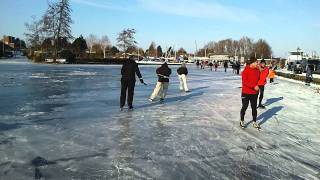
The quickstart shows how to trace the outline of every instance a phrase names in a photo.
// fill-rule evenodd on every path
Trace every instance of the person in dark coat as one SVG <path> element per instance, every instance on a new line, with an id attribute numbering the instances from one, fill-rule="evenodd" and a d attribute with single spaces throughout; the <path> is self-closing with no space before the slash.
<path id="1" fill-rule="evenodd" d="M 312 71 L 313 67 L 312 69 L 311 65 L 307 64 L 306 69 L 306 85 L 309 85 L 310 87 L 310 83 L 312 82 L 313 75 L 312 77 Z"/>
<path id="2" fill-rule="evenodd" d="M 215 71 L 217 71 L 218 65 L 219 64 L 215 61 L 214 65 Z"/>
<path id="3" fill-rule="evenodd" d="M 150 101 L 154 101 L 157 96 L 160 96 L 160 101 L 163 101 L 167 93 L 168 88 L 169 84 L 169 77 L 171 74 L 171 69 L 169 68 L 167 63 L 165 61 L 165 63 L 160 66 L 162 67 L 157 68 L 156 72 L 158 77 L 158 81 L 154 90 L 149 99 Z"/>
<path id="4" fill-rule="evenodd" d="M 129 110 L 132 110 L 133 108 L 133 100 L 135 84 L 136 80 L 136 76 L 134 75 L 137 75 L 141 83 L 145 84 L 143 80 L 142 76 L 138 67 L 138 65 L 135 61 L 133 57 L 128 58 L 130 59 L 125 60 L 122 66 L 121 71 L 121 76 L 122 74 L 121 81 L 121 87 L 120 106 L 120 110 L 122 111 L 125 104 L 126 96 L 128 92 L 127 103 Z"/>
<path id="5" fill-rule="evenodd" d="M 183 63 L 180 65 L 182 66 L 177 69 L 178 76 L 180 83 L 180 91 L 190 92 L 189 91 L 187 84 L 187 80 L 188 70 L 185 63 Z"/>
<path id="6" fill-rule="evenodd" d="M 241 65 L 239 61 L 236 61 L 235 67 L 236 69 L 237 74 L 239 75 L 239 70 L 240 72 Z"/>
<path id="7" fill-rule="evenodd" d="M 209 65 L 211 72 L 213 69 L 213 65 L 212 61 L 210 61 Z"/>
<path id="8" fill-rule="evenodd" d="M 228 62 L 226 60 L 224 63 L 225 72 L 227 72 L 228 64 Z"/>

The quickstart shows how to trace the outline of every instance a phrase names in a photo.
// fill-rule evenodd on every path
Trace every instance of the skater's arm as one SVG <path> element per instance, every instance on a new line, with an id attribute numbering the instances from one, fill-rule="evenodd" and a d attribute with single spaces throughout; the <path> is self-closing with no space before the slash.
<path id="1" fill-rule="evenodd" d="M 142 79 L 142 76 L 139 69 L 137 63 L 136 66 L 135 72 L 136 74 L 139 78 L 140 79 Z"/>

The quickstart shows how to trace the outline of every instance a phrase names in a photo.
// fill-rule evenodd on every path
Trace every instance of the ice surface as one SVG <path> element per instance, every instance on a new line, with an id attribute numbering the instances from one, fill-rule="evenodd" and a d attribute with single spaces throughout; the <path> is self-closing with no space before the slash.
<path id="1" fill-rule="evenodd" d="M 275 84 L 266 86 L 265 93 L 266 110 L 258 109 L 258 120 L 262 127 L 261 132 L 254 129 L 250 123 L 245 130 L 239 128 L 240 94 L 241 78 L 230 71 L 226 73 L 221 69 L 217 72 L 199 70 L 189 65 L 188 85 L 192 93 L 180 93 L 176 67 L 172 67 L 173 73 L 170 80 L 168 95 L 164 103 L 155 102 L 151 103 L 147 100 L 156 84 L 155 70 L 156 66 L 139 66 L 148 87 L 137 82 L 134 99 L 135 110 L 131 112 L 119 112 L 120 66 L 51 65 L 31 64 L 19 59 L 7 61 L 0 60 L 0 179 L 32 179 L 36 178 L 53 179 L 226 179 L 320 179 L 320 134 L 319 130 L 320 96 L 313 87 L 307 87 L 302 84 L 278 78 Z M 246 114 L 246 123 L 251 121 L 251 113 L 249 109 Z"/>

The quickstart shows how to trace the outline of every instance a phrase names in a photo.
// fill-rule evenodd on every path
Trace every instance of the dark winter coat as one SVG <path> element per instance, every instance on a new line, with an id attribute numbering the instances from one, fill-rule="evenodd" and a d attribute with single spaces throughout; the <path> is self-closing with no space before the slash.
<path id="1" fill-rule="evenodd" d="M 228 68 L 228 62 L 224 62 L 224 68 Z"/>
<path id="2" fill-rule="evenodd" d="M 312 78 L 312 72 L 310 66 L 311 65 L 307 65 L 306 74 L 307 79 L 308 78 Z"/>
<path id="3" fill-rule="evenodd" d="M 177 73 L 180 75 L 184 74 L 187 75 L 188 73 L 188 71 L 186 67 L 180 67 L 177 69 Z"/>
<path id="4" fill-rule="evenodd" d="M 137 75 L 140 79 L 142 78 L 139 68 L 138 69 L 138 64 L 133 60 L 131 59 L 127 59 L 129 60 L 125 60 L 122 67 L 121 72 L 122 78 L 121 78 L 122 80 L 131 81 L 136 81 L 136 79 L 135 75 Z"/>
<path id="5" fill-rule="evenodd" d="M 169 82 L 169 77 L 171 74 L 171 70 L 168 66 L 167 63 L 164 63 L 161 67 L 157 68 L 156 72 L 158 76 L 158 82 Z"/>

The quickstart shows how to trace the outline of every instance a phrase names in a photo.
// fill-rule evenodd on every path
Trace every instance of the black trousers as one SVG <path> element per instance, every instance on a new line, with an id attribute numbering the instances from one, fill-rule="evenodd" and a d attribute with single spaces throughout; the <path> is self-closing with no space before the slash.
<path id="1" fill-rule="evenodd" d="M 239 76 L 239 73 L 240 69 L 237 69 L 237 73 Z"/>
<path id="2" fill-rule="evenodd" d="M 121 90 L 120 103 L 120 107 L 122 107 L 125 105 L 126 95 L 128 91 L 128 95 L 127 102 L 128 107 L 132 107 L 134 92 L 135 84 L 135 80 L 126 80 L 122 79 L 121 82 Z"/>
<path id="3" fill-rule="evenodd" d="M 264 86 L 259 86 L 259 105 L 263 105 L 261 104 L 264 96 Z"/>
<path id="4" fill-rule="evenodd" d="M 274 81 L 274 79 L 272 78 L 270 78 L 270 83 L 273 83 Z"/>
<path id="5" fill-rule="evenodd" d="M 254 122 L 256 122 L 257 114 L 257 100 L 258 94 L 243 94 L 243 92 L 241 96 L 242 100 L 242 107 L 240 112 L 241 120 L 241 121 L 245 121 L 244 120 L 245 113 L 248 107 L 250 101 L 252 112 L 252 117 Z"/>

